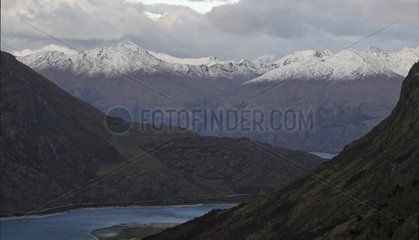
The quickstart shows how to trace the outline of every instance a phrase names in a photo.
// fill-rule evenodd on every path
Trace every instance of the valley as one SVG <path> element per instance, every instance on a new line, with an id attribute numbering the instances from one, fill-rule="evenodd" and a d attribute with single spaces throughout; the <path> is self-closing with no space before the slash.
<path id="1" fill-rule="evenodd" d="M 292 0 L 1 0 L 0 104 L 0 240 L 417 240 L 419 236 L 419 44 L 418 0 L 389 1 L 369 0 L 349 1 Z"/>

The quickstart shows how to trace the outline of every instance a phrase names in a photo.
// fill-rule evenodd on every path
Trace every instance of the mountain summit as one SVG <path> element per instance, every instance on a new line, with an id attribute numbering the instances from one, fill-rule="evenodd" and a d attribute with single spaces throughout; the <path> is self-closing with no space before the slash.
<path id="1" fill-rule="evenodd" d="M 164 73 L 170 72 L 183 74 L 187 76 L 199 76 L 204 77 L 217 78 L 222 76 L 230 78 L 236 75 L 240 76 L 249 74 L 253 76 L 260 75 L 272 69 L 271 64 L 253 63 L 249 63 L 250 66 L 244 65 L 239 62 L 229 61 L 220 61 L 214 57 L 200 58 L 179 58 L 171 56 L 167 54 L 148 51 L 134 43 L 130 41 L 123 41 L 98 48 L 82 51 L 77 51 L 64 47 L 53 45 L 47 46 L 37 50 L 26 50 L 12 52 L 19 60 L 38 71 L 50 69 L 66 69 L 78 74 L 94 75 L 117 76 L 139 72 L 146 73 L 153 73 L 157 72 Z M 228 76 L 225 71 L 230 68 Z M 199 66 L 205 66 L 208 68 L 202 68 Z"/>
<path id="2" fill-rule="evenodd" d="M 195 75 L 204 76 L 200 69 L 192 66 L 237 65 L 230 74 L 237 75 L 248 71 L 262 75 L 249 82 L 283 80 L 295 78 L 312 79 L 326 78 L 332 80 L 345 80 L 380 74 L 388 75 L 395 74 L 406 76 L 411 65 L 419 59 L 419 48 L 404 48 L 398 51 L 386 52 L 374 47 L 365 50 L 347 49 L 340 51 L 325 50 L 321 51 L 308 50 L 295 52 L 280 58 L 274 55 L 266 55 L 249 62 L 250 68 L 239 67 L 240 62 L 219 60 L 214 57 L 192 58 L 177 58 L 164 53 L 157 53 L 145 50 L 131 41 L 124 41 L 99 48 L 83 51 L 76 51 L 63 46 L 51 45 L 35 50 L 25 49 L 21 51 L 11 52 L 23 62 L 36 70 L 43 70 L 47 68 L 70 68 L 74 71 L 81 74 L 102 74 L 109 75 L 133 73 L 137 71 L 151 72 L 156 71 L 167 71 L 171 69 L 177 71 L 184 68 L 179 66 L 184 65 L 191 66 L 190 70 L 196 71 Z M 221 73 L 214 70 L 210 77 L 218 78 Z"/>

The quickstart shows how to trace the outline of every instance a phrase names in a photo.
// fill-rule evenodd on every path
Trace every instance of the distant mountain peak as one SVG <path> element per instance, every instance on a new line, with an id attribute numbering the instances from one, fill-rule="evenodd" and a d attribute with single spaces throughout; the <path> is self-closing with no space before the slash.
<path id="1" fill-rule="evenodd" d="M 399 51 L 389 52 L 385 52 L 377 48 L 373 47 L 365 50 L 345 49 L 337 52 L 329 50 L 319 51 L 310 50 L 298 51 L 285 56 L 277 61 L 279 67 L 255 79 L 249 81 L 246 83 L 253 83 L 269 81 L 279 81 L 292 79 L 319 80 L 353 80 L 366 77 L 399 75 L 405 78 L 411 65 L 418 61 L 419 57 L 419 47 L 415 48 L 405 48 Z"/>
<path id="2" fill-rule="evenodd" d="M 21 61 L 38 71 L 50 69 L 58 69 L 84 75 L 96 75 L 115 76 L 130 73 L 142 72 L 147 74 L 154 73 L 168 73 L 185 75 L 193 77 L 212 78 L 243 79 L 247 80 L 263 74 L 272 69 L 271 65 L 257 64 L 247 60 L 244 62 L 222 61 L 213 56 L 209 57 L 195 58 L 178 58 L 167 54 L 148 51 L 140 46 L 128 40 L 108 45 L 104 47 L 81 51 L 68 50 L 64 48 L 55 47 L 53 48 L 42 48 L 38 50 L 30 51 L 26 51 L 25 54 L 18 52 L 12 52 Z M 201 68 L 201 66 L 206 66 L 206 68 Z"/>
<path id="3" fill-rule="evenodd" d="M 29 49 L 25 49 L 18 51 L 13 51 L 11 52 L 14 56 L 19 57 L 23 57 L 31 55 L 36 53 L 49 52 L 61 52 L 67 54 L 75 54 L 78 52 L 77 51 L 65 46 L 60 45 L 50 44 L 35 50 Z"/>
<path id="4" fill-rule="evenodd" d="M 180 58 L 172 56 L 168 54 L 162 53 L 158 53 L 150 51 L 149 53 L 155 57 L 161 59 L 161 60 L 171 64 L 194 65 L 193 66 L 207 65 L 208 66 L 224 62 L 213 56 L 197 58 Z"/>
<path id="5" fill-rule="evenodd" d="M 164 73 L 171 72 L 177 74 L 184 74 L 195 77 L 222 78 L 246 78 L 247 83 L 252 83 L 268 81 L 279 81 L 298 78 L 308 80 L 312 79 L 323 80 L 352 80 L 366 77 L 399 75 L 403 77 L 407 75 L 409 68 L 419 57 L 419 48 L 407 48 L 392 52 L 386 52 L 374 47 L 365 50 L 347 49 L 340 51 L 324 50 L 320 51 L 310 50 L 297 51 L 280 58 L 274 55 L 266 55 L 251 61 L 245 59 L 238 62 L 234 61 L 222 61 L 213 56 L 197 58 L 179 58 L 163 53 L 148 51 L 132 41 L 124 40 L 104 47 L 81 51 L 76 51 L 66 47 L 54 45 L 49 45 L 37 50 L 26 49 L 21 51 L 11 52 L 22 61 L 36 70 L 51 69 L 66 69 L 77 73 L 90 75 L 101 74 L 109 76 L 136 72 L 140 71 L 146 73 Z"/>

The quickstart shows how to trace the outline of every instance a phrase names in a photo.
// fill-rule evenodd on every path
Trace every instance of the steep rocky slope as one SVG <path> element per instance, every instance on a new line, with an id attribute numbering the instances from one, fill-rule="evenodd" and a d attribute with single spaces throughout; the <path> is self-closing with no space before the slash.
<path id="1" fill-rule="evenodd" d="M 419 157 L 419 62 L 413 66 L 403 85 L 399 102 L 389 117 L 382 122 L 364 137 L 345 147 L 344 151 L 331 161 L 323 164 L 314 171 L 308 171 L 306 176 L 273 193 L 253 202 L 225 211 L 214 211 L 202 217 L 168 230 L 149 239 L 218 239 L 369 239 L 385 239 L 412 240 L 418 238 Z"/>
<path id="2" fill-rule="evenodd" d="M 46 209 L 73 204 L 113 205 L 156 201 L 174 203 L 178 201 L 217 197 L 238 194 L 251 194 L 271 190 L 290 181 L 303 171 L 290 171 L 290 167 L 283 162 L 270 157 L 259 148 L 260 144 L 244 139 L 235 139 L 202 137 L 188 131 L 167 127 L 158 131 L 150 126 L 136 123 L 129 128 L 130 124 L 116 118 L 106 116 L 91 106 L 73 97 L 39 74 L 16 60 L 12 55 L 1 52 L 1 162 L 1 215 L 8 215 Z M 324 160 L 309 154 L 267 146 L 274 151 L 283 154 L 288 161 L 297 161 L 309 168 L 313 168 Z M 276 169 L 283 172 L 267 178 L 270 169 Z M 113 134 L 109 130 L 129 130 L 124 134 Z"/>
<path id="3" fill-rule="evenodd" d="M 63 91 L 28 67 L 18 62 L 11 55 L 1 52 L 1 178 L 1 208 L 12 212 L 33 209 L 39 206 L 47 200 L 55 198 L 67 191 L 95 176 L 99 163 L 119 163 L 128 160 L 109 144 L 110 134 L 106 131 L 101 121 L 103 114 L 97 110 L 70 96 Z"/>

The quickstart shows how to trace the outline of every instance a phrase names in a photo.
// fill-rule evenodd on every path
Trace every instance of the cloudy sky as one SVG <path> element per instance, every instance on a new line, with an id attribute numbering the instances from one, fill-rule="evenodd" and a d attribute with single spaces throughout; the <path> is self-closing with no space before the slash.
<path id="1" fill-rule="evenodd" d="M 180 57 L 216 56 L 223 59 L 232 59 L 253 58 L 266 54 L 284 55 L 296 50 L 311 49 L 331 49 L 338 50 L 364 39 L 352 47 L 357 48 L 366 48 L 372 46 L 387 50 L 419 46 L 419 0 L 240 0 L 1 0 L 1 49 L 7 51 L 41 47 L 50 44 L 67 44 L 79 49 L 88 49 L 128 39 L 149 50 L 168 53 Z"/>

